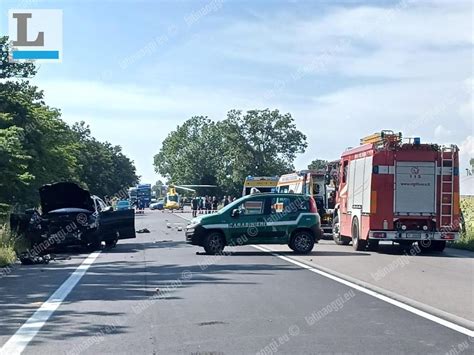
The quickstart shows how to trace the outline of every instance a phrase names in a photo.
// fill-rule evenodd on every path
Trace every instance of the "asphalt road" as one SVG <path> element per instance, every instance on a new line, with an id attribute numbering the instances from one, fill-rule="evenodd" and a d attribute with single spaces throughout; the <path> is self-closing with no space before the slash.
<path id="1" fill-rule="evenodd" d="M 115 249 L 103 250 L 84 275 L 25 348 L 24 354 L 193 354 L 252 354 L 407 353 L 473 353 L 474 342 L 465 335 L 338 282 L 310 271 L 250 246 L 233 249 L 233 254 L 220 257 L 201 255 L 201 248 L 185 245 L 183 232 L 178 230 L 186 224 L 184 220 L 170 213 L 147 211 L 145 216 L 137 216 L 137 229 L 147 227 L 152 233 L 138 235 L 137 239 L 120 242 Z M 74 271 L 89 254 L 79 253 L 66 260 L 58 260 L 47 266 L 16 266 L 0 280 L 0 347 L 11 340 L 13 335 Z"/>

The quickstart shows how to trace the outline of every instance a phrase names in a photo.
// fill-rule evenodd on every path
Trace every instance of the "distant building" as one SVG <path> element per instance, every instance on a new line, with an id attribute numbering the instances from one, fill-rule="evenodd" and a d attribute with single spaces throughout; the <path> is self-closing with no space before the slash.
<path id="1" fill-rule="evenodd" d="M 460 176 L 460 194 L 463 196 L 474 196 L 474 175 Z"/>

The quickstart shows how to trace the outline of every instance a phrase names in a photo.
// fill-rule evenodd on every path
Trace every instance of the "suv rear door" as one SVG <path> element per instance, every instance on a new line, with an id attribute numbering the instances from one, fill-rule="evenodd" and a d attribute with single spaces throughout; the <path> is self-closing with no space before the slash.
<path id="1" fill-rule="evenodd" d="M 99 212 L 99 232 L 101 235 L 101 239 L 105 241 L 111 240 L 115 240 L 136 238 L 134 220 L 135 222 L 135 211 L 132 209 L 116 211 L 106 209 Z"/>
<path id="2" fill-rule="evenodd" d="M 290 235 L 297 226 L 298 217 L 299 217 L 301 213 L 309 212 L 310 207 L 308 198 L 301 196 L 278 196 L 273 197 L 269 197 L 270 201 L 271 211 L 268 226 L 274 238 L 288 238 Z"/>

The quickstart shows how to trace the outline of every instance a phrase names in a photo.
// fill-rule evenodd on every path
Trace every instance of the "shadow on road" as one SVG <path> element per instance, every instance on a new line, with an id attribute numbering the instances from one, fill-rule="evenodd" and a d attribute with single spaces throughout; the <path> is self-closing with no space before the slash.
<path id="1" fill-rule="evenodd" d="M 80 281 L 80 285 L 76 287 L 50 319 L 46 328 L 41 331 L 42 336 L 35 338 L 35 343 L 40 343 L 51 337 L 58 339 L 86 336 L 97 333 L 110 324 L 106 321 L 118 318 L 123 314 L 130 314 L 133 310 L 133 306 L 150 300 L 161 303 L 171 300 L 185 300 L 183 290 L 196 286 L 237 285 L 255 285 L 260 283 L 252 279 L 252 275 L 273 275 L 282 270 L 300 270 L 296 266 L 284 263 L 246 264 L 221 260 L 196 260 L 194 265 L 164 264 L 162 260 L 142 260 L 136 252 L 144 249 L 149 250 L 156 248 L 181 248 L 187 245 L 181 241 L 162 241 L 157 243 L 153 242 L 119 244 L 116 248 L 103 250 L 103 254 L 125 254 L 116 261 L 98 259 Z M 82 260 L 73 256 L 73 260 L 46 265 L 36 265 L 32 267 L 20 267 L 15 273 L 0 280 L 0 336 L 11 336 L 73 272 Z M 93 312 L 87 305 L 99 306 L 104 302 L 121 305 L 112 312 Z M 126 326 L 115 326 L 114 333 L 127 332 Z M 195 255 L 193 248 L 188 246 L 190 254 Z M 91 318 L 97 317 L 97 321 L 91 323 Z M 271 256 L 267 252 L 263 256 Z"/>

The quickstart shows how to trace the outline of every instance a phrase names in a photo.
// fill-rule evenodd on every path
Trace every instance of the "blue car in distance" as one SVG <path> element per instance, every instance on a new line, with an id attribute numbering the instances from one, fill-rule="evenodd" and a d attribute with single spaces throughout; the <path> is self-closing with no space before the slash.
<path id="1" fill-rule="evenodd" d="M 121 200 L 117 202 L 116 206 L 116 210 L 118 211 L 122 210 L 126 210 L 131 209 L 131 205 L 129 201 L 127 200 Z"/>
<path id="2" fill-rule="evenodd" d="M 149 208 L 152 210 L 163 210 L 164 208 L 164 200 L 159 200 L 158 202 L 152 203 L 150 204 Z"/>

